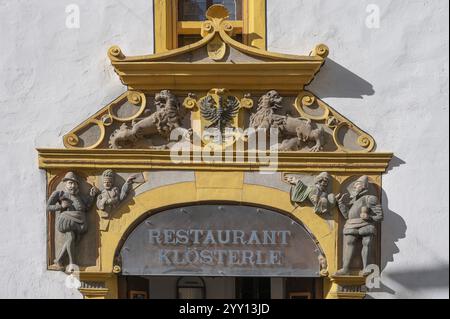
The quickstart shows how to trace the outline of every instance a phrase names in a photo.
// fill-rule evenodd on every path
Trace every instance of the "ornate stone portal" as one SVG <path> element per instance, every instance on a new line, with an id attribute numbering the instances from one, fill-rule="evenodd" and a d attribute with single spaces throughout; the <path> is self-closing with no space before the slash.
<path id="1" fill-rule="evenodd" d="M 48 262 L 49 270 L 62 270 L 67 252 L 67 264 L 77 263 L 84 286 L 80 291 L 87 297 L 117 298 L 117 276 L 121 274 L 121 245 L 139 221 L 168 207 L 183 207 L 204 203 L 229 203 L 272 208 L 306 227 L 321 249 L 319 260 L 325 298 L 364 297 L 364 292 L 353 293 L 353 287 L 363 285 L 368 263 L 379 265 L 381 208 L 377 200 L 381 195 L 381 176 L 386 170 L 393 155 L 389 153 L 374 153 L 375 140 L 331 107 L 305 89 L 326 61 L 328 47 L 319 45 L 307 56 L 277 54 L 245 46 L 233 39 L 233 28 L 227 19 L 228 13 L 223 6 L 212 6 L 202 27 L 202 40 L 191 45 L 156 55 L 128 57 L 115 45 L 108 52 L 114 70 L 129 90 L 64 136 L 65 150 L 39 149 L 39 166 L 47 171 L 48 189 Z M 89 195 L 87 200 L 64 189 L 66 182 L 77 179 L 80 193 Z M 94 185 L 103 185 L 100 194 Z M 211 157 L 210 150 L 218 151 L 215 157 Z M 96 210 L 90 208 L 96 199 Z M 66 196 L 73 202 L 69 206 Z M 289 186 L 294 188 L 290 195 Z"/>

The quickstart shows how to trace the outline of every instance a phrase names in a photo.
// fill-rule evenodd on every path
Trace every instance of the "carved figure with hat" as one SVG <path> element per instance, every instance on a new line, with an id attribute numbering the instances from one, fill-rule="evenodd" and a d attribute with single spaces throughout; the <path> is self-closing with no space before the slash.
<path id="1" fill-rule="evenodd" d="M 369 268 L 373 254 L 374 238 L 377 232 L 376 224 L 383 220 L 383 213 L 382 208 L 377 197 L 369 194 L 369 176 L 362 176 L 352 184 L 352 194 L 337 195 L 338 207 L 340 211 L 346 220 L 344 228 L 343 267 L 335 275 L 350 275 L 351 271 L 350 267 L 352 262 L 356 256 L 356 250 L 358 242 L 361 242 L 362 246 L 361 256 L 363 264 L 363 269 L 358 273 L 362 276 L 366 276 L 370 274 Z M 350 200 L 347 204 L 346 197 L 349 197 Z"/>
<path id="2" fill-rule="evenodd" d="M 68 272 L 73 272 L 75 268 L 75 250 L 76 244 L 87 231 L 88 227 L 86 220 L 86 214 L 92 206 L 98 193 L 98 189 L 92 187 L 88 196 L 80 195 L 80 179 L 74 172 L 68 172 L 61 181 L 64 183 L 64 190 L 60 191 L 54 191 L 49 198 L 47 202 L 47 210 L 52 213 L 57 213 L 55 224 L 57 230 L 61 233 L 65 235 L 65 241 L 60 251 L 57 255 L 54 261 L 55 265 L 58 270 L 62 270 L 66 269 L 63 264 L 63 258 L 67 255 L 69 263 L 68 268 Z"/>
<path id="3" fill-rule="evenodd" d="M 126 197 L 132 188 L 133 183 L 137 176 L 131 175 L 122 186 L 121 190 L 119 190 L 119 187 L 114 186 L 115 180 L 115 172 L 109 169 L 103 172 L 102 176 L 103 180 L 103 189 L 97 198 L 97 207 L 101 212 L 101 217 L 106 219 L 110 217 L 113 211 Z"/>

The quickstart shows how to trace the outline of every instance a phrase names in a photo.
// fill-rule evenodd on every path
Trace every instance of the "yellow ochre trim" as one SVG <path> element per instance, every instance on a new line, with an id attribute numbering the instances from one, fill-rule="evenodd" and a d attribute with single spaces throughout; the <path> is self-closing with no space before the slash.
<path id="1" fill-rule="evenodd" d="M 154 0 L 154 49 L 156 54 L 176 49 L 178 44 L 178 35 L 183 34 L 200 34 L 202 24 L 197 21 L 178 21 L 178 0 Z M 238 34 L 243 34 L 244 44 L 261 49 L 266 49 L 266 0 L 243 0 L 243 21 L 230 21 Z"/>
<path id="2" fill-rule="evenodd" d="M 315 213 L 311 207 L 307 207 L 294 209 L 291 204 L 289 194 L 276 189 L 260 186 L 244 184 L 242 178 L 240 188 L 233 187 L 221 189 L 217 188 L 198 188 L 195 182 L 176 184 L 155 189 L 142 194 L 133 199 L 128 205 L 124 205 L 116 214 L 116 218 L 112 219 L 108 232 L 102 234 L 100 244 L 101 248 L 100 253 L 102 267 L 101 273 L 113 273 L 115 257 L 120 250 L 122 244 L 134 227 L 145 218 L 168 207 L 183 206 L 201 203 L 226 202 L 238 204 L 244 204 L 270 208 L 283 213 L 288 216 L 303 223 L 315 238 L 326 256 L 328 261 L 328 268 L 331 274 L 337 269 L 337 254 L 335 242 L 338 226 L 330 227 L 329 223 Z M 225 184 L 230 176 L 226 173 L 216 172 L 213 177 L 216 180 L 222 180 Z M 330 281 L 325 278 L 324 288 L 330 287 Z M 239 176 L 235 181 L 240 180 Z"/>
<path id="3" fill-rule="evenodd" d="M 346 153 L 342 152 L 332 153 L 313 153 L 283 152 L 270 158 L 272 162 L 263 163 L 251 160 L 247 161 L 249 153 L 235 153 L 236 158 L 244 158 L 244 162 L 224 162 L 212 164 L 199 160 L 194 162 L 192 154 L 190 162 L 174 164 L 170 151 L 142 150 L 122 150 L 100 149 L 96 150 L 64 149 L 38 149 L 39 161 L 39 168 L 48 170 L 59 169 L 111 169 L 134 170 L 167 170 L 236 171 L 241 172 L 260 171 L 272 171 L 274 166 L 277 172 L 321 172 L 325 171 L 338 173 L 361 174 L 370 174 L 385 173 L 393 156 L 393 153 Z"/>

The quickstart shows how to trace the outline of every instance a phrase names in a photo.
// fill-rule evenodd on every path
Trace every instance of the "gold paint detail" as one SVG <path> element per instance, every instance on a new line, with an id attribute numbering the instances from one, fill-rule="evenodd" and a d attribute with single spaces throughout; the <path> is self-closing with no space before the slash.
<path id="1" fill-rule="evenodd" d="M 362 147 L 367 148 L 369 147 L 371 143 L 370 139 L 366 136 L 362 135 L 363 136 L 359 136 L 357 140 L 358 144 Z"/>
<path id="2" fill-rule="evenodd" d="M 366 292 L 364 292 L 362 288 L 365 286 L 366 281 L 366 277 L 356 276 L 335 276 L 331 275 L 330 278 L 332 284 L 331 287 L 330 292 L 327 298 L 332 299 L 364 299 L 366 296 Z"/>
<path id="3" fill-rule="evenodd" d="M 312 56 L 319 56 L 324 59 L 328 57 L 329 53 L 329 47 L 324 44 L 318 44 L 311 53 Z"/>
<path id="4" fill-rule="evenodd" d="M 122 271 L 121 267 L 119 265 L 115 265 L 113 268 L 113 273 L 116 274 L 120 274 Z"/>
<path id="5" fill-rule="evenodd" d="M 198 106 L 197 102 L 196 95 L 192 93 L 190 93 L 187 98 L 186 97 L 183 103 L 183 106 L 187 109 L 192 111 L 193 110 Z"/>
<path id="6" fill-rule="evenodd" d="M 337 271 L 337 254 L 335 240 L 339 227 L 334 227 L 330 230 L 329 224 L 310 208 L 292 211 L 292 207 L 288 193 L 268 187 L 244 184 L 242 173 L 232 173 L 216 172 L 212 174 L 197 172 L 195 182 L 175 184 L 148 191 L 136 197 L 130 205 L 122 208 L 117 213 L 117 217 L 126 214 L 127 218 L 119 218 L 112 220 L 112 230 L 102 234 L 101 241 L 101 257 L 104 272 L 112 272 L 116 256 L 121 248 L 121 244 L 139 221 L 142 221 L 144 216 L 149 217 L 149 212 L 157 212 L 166 207 L 179 207 L 188 206 L 193 204 L 218 202 L 248 205 L 254 205 L 258 207 L 266 207 L 280 212 L 302 223 L 316 239 L 328 261 L 330 272 Z M 216 187 L 223 183 L 227 188 L 207 188 L 211 186 Z M 208 176 L 215 181 L 217 185 L 213 185 L 208 180 Z M 172 194 L 179 194 L 175 198 Z"/>
<path id="7" fill-rule="evenodd" d="M 272 171 L 275 164 L 279 173 L 317 173 L 327 171 L 341 184 L 355 176 L 368 174 L 381 185 L 381 174 L 385 173 L 393 156 L 391 153 L 371 153 L 375 147 L 374 139 L 311 93 L 303 90 L 319 71 L 329 54 L 328 46 L 321 44 L 317 45 L 308 56 L 278 54 L 265 51 L 265 1 L 255 0 L 245 0 L 244 16 L 249 15 L 244 21 L 227 21 L 228 14 L 223 6 L 212 6 L 207 14 L 209 21 L 193 23 L 192 31 L 198 29 L 204 39 L 196 43 L 176 49 L 177 25 L 173 23 L 175 8 L 167 0 L 155 0 L 155 45 L 157 54 L 131 57 L 127 57 L 117 45 L 108 49 L 108 55 L 116 72 L 129 90 L 63 137 L 66 149 L 38 149 L 39 168 L 47 170 L 48 190 L 52 189 L 62 172 L 80 170 L 92 184 L 105 168 L 130 172 L 159 170 L 172 171 L 195 171 L 195 182 L 175 184 L 158 188 L 143 193 L 118 209 L 116 218 L 109 220 L 107 227 L 102 228 L 99 245 L 98 271 L 83 268 L 80 275 L 82 281 L 105 282 L 105 288 L 80 288 L 84 298 L 117 298 L 117 275 L 121 273 L 121 266 L 116 257 L 120 245 L 134 225 L 149 213 L 156 212 L 165 207 L 197 203 L 230 202 L 270 207 L 302 222 L 316 238 L 328 261 L 328 271 L 334 274 L 339 263 L 339 217 L 327 221 L 316 215 L 311 207 L 298 207 L 294 211 L 288 193 L 261 186 L 244 184 L 244 172 Z M 122 150 L 96 149 L 106 142 L 105 137 L 108 128 L 115 124 L 134 121 L 144 114 L 147 103 L 146 95 L 162 89 L 197 92 L 185 98 L 183 106 L 192 112 L 195 119 L 201 119 L 199 105 L 206 97 L 198 99 L 197 96 L 210 95 L 216 100 L 228 92 L 239 99 L 241 109 L 253 109 L 254 102 L 250 95 L 242 92 L 260 92 L 274 88 L 282 92 L 300 92 L 294 104 L 301 117 L 312 120 L 332 131 L 333 139 L 337 147 L 337 152 L 306 153 L 292 152 L 279 153 L 272 163 L 268 164 L 253 160 L 248 152 L 234 152 L 234 157 L 240 161 L 209 164 L 195 160 L 194 153 L 189 154 L 189 162 L 174 164 L 169 151 L 145 150 Z M 357 291 L 342 291 L 341 287 L 362 285 L 363 277 L 325 277 L 324 282 L 325 295 L 329 298 L 363 298 L 366 293 Z M 169 60 L 205 47 L 213 63 L 173 62 Z M 224 59 L 228 46 L 251 56 L 263 59 L 268 62 L 216 62 Z M 93 127 L 98 128 L 99 139 L 89 145 L 83 145 L 81 133 Z M 355 145 L 363 150 L 350 150 L 341 139 L 343 130 L 351 130 L 356 136 Z M 136 113 L 126 118 L 121 117 L 114 111 L 126 102 L 138 106 Z M 243 32 L 245 45 L 231 38 L 238 30 Z M 243 117 L 239 116 L 233 124 L 237 127 L 243 127 Z M 227 83 L 227 89 L 221 89 L 223 83 Z M 180 23 L 185 26 L 190 23 Z"/>
<path id="8" fill-rule="evenodd" d="M 228 89 L 241 89 L 256 90 L 261 91 L 275 89 L 281 92 L 290 91 L 299 91 L 307 84 L 311 82 L 326 60 L 320 54 L 305 56 L 274 53 L 264 50 L 265 45 L 261 45 L 261 40 L 256 37 L 250 41 L 259 44 L 252 46 L 242 44 L 232 38 L 236 30 L 236 21 L 225 20 L 226 16 L 223 6 L 217 5 L 210 8 L 208 15 L 208 20 L 203 23 L 200 31 L 203 39 L 193 44 L 171 50 L 163 50 L 157 54 L 131 57 L 125 56 L 117 45 L 110 49 L 109 54 L 112 64 L 121 80 L 130 90 L 143 91 L 154 91 L 164 89 L 175 91 L 190 89 L 207 91 L 212 87 L 227 84 Z M 204 62 L 189 63 L 185 62 L 172 62 L 175 58 L 199 49 L 206 47 L 209 57 L 216 63 Z M 228 46 L 251 57 L 269 60 L 264 62 L 222 62 L 226 54 Z"/>
<path id="9" fill-rule="evenodd" d="M 178 21 L 178 0 L 154 0 L 154 31 L 155 51 L 157 54 L 177 49 L 178 45 L 178 35 L 193 35 L 204 34 L 204 29 L 201 21 Z M 244 44 L 261 49 L 266 49 L 266 0 L 243 0 L 243 20 L 228 22 L 237 34 L 242 34 Z M 224 20 L 229 18 L 224 7 L 220 8 L 217 4 L 214 8 L 209 8 L 208 19 L 220 19 Z"/>
<path id="10" fill-rule="evenodd" d="M 209 7 L 206 13 L 206 17 L 210 20 L 213 21 L 216 19 L 220 21 L 228 19 L 230 15 L 228 9 L 222 5 L 217 5 L 217 4 L 210 7 Z"/>
<path id="11" fill-rule="evenodd" d="M 355 152 L 359 153 L 372 152 L 375 147 L 375 140 L 369 135 L 343 116 L 338 113 L 338 112 L 308 91 L 301 91 L 297 97 L 294 106 L 302 117 L 317 122 L 322 122 L 329 128 L 333 130 L 333 141 L 340 152 Z M 340 136 L 342 130 L 349 130 L 358 136 L 354 142 L 354 143 L 362 149 L 359 150 L 346 147 Z M 322 111 L 319 115 L 308 113 L 307 109 L 315 108 Z"/>
<path id="12" fill-rule="evenodd" d="M 106 127 L 110 126 L 116 121 L 122 123 L 131 121 L 141 116 L 146 108 L 146 98 L 145 94 L 139 92 L 129 91 L 124 93 L 115 100 L 103 108 L 87 120 L 68 133 L 63 137 L 63 141 L 66 148 L 73 149 L 95 149 L 105 142 Z M 96 126 L 99 130 L 98 139 L 93 143 L 89 145 L 80 145 L 80 134 L 84 131 Z M 140 107 L 135 114 L 126 118 L 118 116 L 115 111 L 117 107 L 123 106 L 122 105 L 127 102 Z"/>
<path id="13" fill-rule="evenodd" d="M 251 100 L 251 95 L 249 94 L 244 94 L 244 98 L 241 99 L 241 107 L 246 109 L 251 110 L 254 106 L 254 102 L 252 98 Z"/>
<path id="14" fill-rule="evenodd" d="M 225 56 L 227 48 L 225 43 L 222 41 L 218 35 L 216 35 L 213 40 L 209 43 L 207 47 L 208 55 L 212 60 L 218 61 L 222 60 Z"/>
<path id="15" fill-rule="evenodd" d="M 266 27 L 267 23 L 266 18 L 266 0 L 245 0 L 244 3 L 244 16 L 246 17 L 244 20 L 244 28 L 243 37 L 245 45 L 263 50 L 266 50 L 267 47 L 266 42 Z"/>
<path id="16" fill-rule="evenodd" d="M 327 119 L 329 115 L 330 110 L 313 95 L 306 91 L 302 91 L 298 96 L 295 102 L 295 107 L 303 118 L 309 119 L 315 121 L 321 121 Z M 309 114 L 304 109 L 312 106 L 315 105 L 323 111 L 323 115 L 316 116 Z"/>
<path id="17" fill-rule="evenodd" d="M 125 59 L 125 56 L 122 51 L 120 47 L 116 46 L 112 46 L 108 51 L 108 55 L 111 60 L 120 60 Z"/>
<path id="18" fill-rule="evenodd" d="M 287 152 L 279 153 L 277 158 L 270 164 L 263 162 L 248 160 L 249 156 L 248 152 L 240 153 L 235 153 L 236 158 L 242 158 L 244 162 L 240 161 L 217 163 L 213 165 L 204 162 L 194 161 L 194 153 L 190 153 L 190 162 L 173 164 L 170 151 L 142 150 L 111 150 L 107 149 L 91 150 L 69 149 L 38 149 L 39 157 L 39 167 L 46 170 L 103 169 L 142 170 L 162 169 L 171 171 L 176 170 L 229 171 L 247 172 L 273 170 L 270 165 L 277 165 L 277 171 L 282 172 L 342 172 L 356 174 L 385 173 L 392 158 L 393 153 L 360 153 L 356 152 L 340 153 L 309 153 Z"/>
<path id="19" fill-rule="evenodd" d="M 195 172 L 196 180 L 196 185 L 197 189 L 204 189 L 202 188 L 211 189 L 242 189 L 244 184 L 244 172 L 213 172 L 215 173 L 207 172 Z"/>
<path id="20" fill-rule="evenodd" d="M 359 146 L 364 149 L 358 152 L 372 152 L 375 146 L 375 141 L 371 136 L 364 132 L 353 124 L 348 122 L 340 122 L 336 127 L 333 132 L 333 139 L 339 150 L 345 152 L 350 151 L 357 152 L 359 151 L 351 150 L 347 149 L 343 144 L 339 136 L 340 131 L 344 129 L 348 130 L 352 130 L 354 132 L 359 135 L 356 142 Z"/>
<path id="21" fill-rule="evenodd" d="M 206 21 L 208 22 L 204 22 L 202 26 L 202 37 L 207 37 L 205 36 L 212 34 L 210 33 L 215 33 L 215 29 L 213 23 L 210 21 Z"/>
<path id="22" fill-rule="evenodd" d="M 100 283 L 102 287 L 83 287 L 83 284 L 79 289 L 80 293 L 83 295 L 84 299 L 118 299 L 118 286 L 117 277 L 114 273 L 110 272 L 100 272 L 80 271 L 80 278 L 81 282 L 95 282 Z"/>
<path id="23" fill-rule="evenodd" d="M 74 147 L 78 145 L 79 141 L 78 136 L 72 133 L 68 133 L 65 138 L 65 143 L 63 144 L 66 144 L 72 147 Z"/>

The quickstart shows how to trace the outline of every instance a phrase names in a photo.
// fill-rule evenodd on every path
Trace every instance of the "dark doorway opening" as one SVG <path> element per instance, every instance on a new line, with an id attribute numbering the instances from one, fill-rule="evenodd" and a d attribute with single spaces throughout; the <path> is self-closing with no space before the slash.
<path id="1" fill-rule="evenodd" d="M 244 277 L 242 278 L 236 278 L 236 299 L 251 299 L 255 300 L 266 299 L 271 299 L 271 278 L 248 278 Z"/>
<path id="2" fill-rule="evenodd" d="M 205 277 L 149 277 L 127 276 L 119 276 L 119 299 L 225 299 L 248 300 L 291 299 L 323 299 L 323 287 L 324 283 L 322 278 L 279 278 L 257 277 L 233 277 L 227 278 Z"/>

